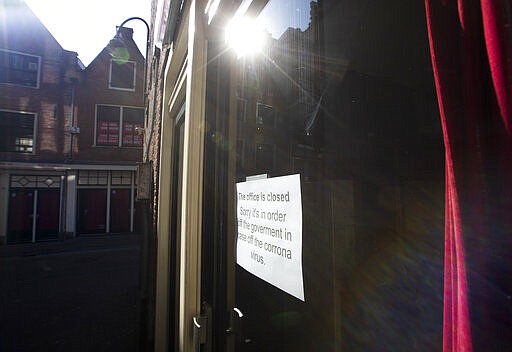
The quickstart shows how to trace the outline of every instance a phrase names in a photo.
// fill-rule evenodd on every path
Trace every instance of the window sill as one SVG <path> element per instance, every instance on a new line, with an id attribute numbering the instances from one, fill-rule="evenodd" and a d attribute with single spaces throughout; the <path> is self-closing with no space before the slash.
<path id="1" fill-rule="evenodd" d="M 117 149 L 143 149 L 143 146 L 123 146 L 105 145 L 93 145 L 90 147 L 95 148 L 100 148 Z"/>
<path id="2" fill-rule="evenodd" d="M 134 92 L 137 90 L 134 88 L 127 88 L 117 87 L 109 86 L 108 88 L 111 90 L 123 91 L 128 92 Z"/>
<path id="3" fill-rule="evenodd" d="M 39 83 L 37 86 L 33 86 L 27 85 L 19 84 L 4 82 L 0 82 L 0 86 L 5 86 L 14 88 L 15 87 L 21 88 L 36 89 L 40 89 Z"/>

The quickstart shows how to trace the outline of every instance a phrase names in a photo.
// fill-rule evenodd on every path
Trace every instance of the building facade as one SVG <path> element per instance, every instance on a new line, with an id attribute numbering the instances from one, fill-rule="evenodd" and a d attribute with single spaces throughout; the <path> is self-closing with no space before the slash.
<path id="1" fill-rule="evenodd" d="M 92 233 L 119 233 L 136 231 L 138 224 L 135 197 L 135 177 L 136 163 L 142 160 L 142 138 L 139 131 L 144 122 L 144 108 L 143 85 L 144 59 L 131 38 L 131 29 L 123 28 L 116 39 L 125 45 L 119 48 L 122 58 L 107 46 L 86 69 L 79 60 L 76 52 L 65 51 L 23 1 L 7 1 L 3 6 L 9 15 L 3 18 L 0 42 L 0 123 L 2 127 L 0 158 L 0 244 L 34 242 Z"/>
<path id="2" fill-rule="evenodd" d="M 142 160 L 143 131 L 145 111 L 144 106 L 144 83 L 145 60 L 133 40 L 133 29 L 122 27 L 114 38 L 83 71 L 82 81 L 77 91 L 79 103 L 75 123 L 81 132 L 76 141 L 76 151 L 72 156 L 72 163 L 91 166 L 86 170 L 78 170 L 76 187 L 77 191 L 76 206 L 77 220 L 76 229 L 77 233 L 122 233 L 140 231 L 140 211 L 135 200 L 136 181 L 135 176 L 136 164 Z"/>
<path id="3" fill-rule="evenodd" d="M 489 16 L 489 7 L 467 4 L 463 15 L 459 7 L 435 0 L 423 2 L 393 1 L 385 4 L 370 1 L 152 1 L 152 45 L 159 46 L 151 58 L 149 117 L 157 127 L 148 139 L 149 159 L 154 161 L 156 235 L 154 349 L 157 351 L 445 351 L 508 350 L 511 338 L 501 332 L 510 323 L 510 304 L 502 294 L 510 292 L 510 220 L 504 215 L 511 207 L 506 153 L 510 151 L 510 82 L 494 65 L 496 57 L 492 56 L 494 44 L 503 43 L 498 52 L 505 73 L 510 68 L 511 37 L 507 31 L 510 8 L 496 0 L 496 12 L 505 16 Z M 480 25 L 495 24 L 502 40 L 491 41 Z M 486 55 L 495 58 L 490 63 L 481 62 Z"/>

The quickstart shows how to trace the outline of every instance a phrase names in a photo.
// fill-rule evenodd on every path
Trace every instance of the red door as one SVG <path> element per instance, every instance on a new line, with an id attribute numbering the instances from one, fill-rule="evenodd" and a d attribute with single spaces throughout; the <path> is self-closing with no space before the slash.
<path id="1" fill-rule="evenodd" d="M 31 242 L 32 240 L 33 221 L 34 199 L 34 190 L 25 190 L 22 189 L 18 190 L 11 190 L 9 200 L 8 223 L 8 229 L 7 240 L 8 244 L 15 243 Z"/>
<path id="2" fill-rule="evenodd" d="M 49 240 L 58 238 L 59 224 L 60 196 L 60 190 L 38 190 L 37 203 L 37 213 L 36 217 L 37 221 L 36 232 L 36 240 Z"/>
<path id="3" fill-rule="evenodd" d="M 111 189 L 110 216 L 110 233 L 117 233 L 130 232 L 130 189 Z"/>
<path id="4" fill-rule="evenodd" d="M 106 232 L 106 212 L 107 190 L 103 189 L 79 189 L 77 195 L 78 205 L 77 214 L 78 212 L 77 221 L 77 234 L 85 234 L 102 233 Z"/>

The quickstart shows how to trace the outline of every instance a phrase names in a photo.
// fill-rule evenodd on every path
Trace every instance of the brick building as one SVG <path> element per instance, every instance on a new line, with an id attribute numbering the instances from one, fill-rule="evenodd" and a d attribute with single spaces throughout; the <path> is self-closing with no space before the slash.
<path id="1" fill-rule="evenodd" d="M 120 233 L 136 231 L 138 226 L 135 198 L 135 177 L 136 163 L 142 159 L 142 138 L 139 132 L 144 122 L 143 74 L 145 61 L 132 39 L 132 29 L 122 28 L 114 39 L 99 54 L 86 69 L 75 52 L 65 51 L 23 1 L 9 0 L 2 5 L 7 16 L 3 17 L 0 55 L 0 243 L 15 243 L 55 239 L 59 237 L 93 233 Z"/>
<path id="2" fill-rule="evenodd" d="M 119 30 L 119 38 L 115 38 L 99 54 L 83 72 L 81 83 L 77 90 L 78 102 L 76 125 L 80 130 L 74 152 L 71 156 L 71 163 L 81 165 L 77 170 L 75 186 L 77 190 L 76 210 L 78 214 L 76 228 L 77 233 L 106 232 L 129 232 L 137 230 L 137 216 L 141 213 L 136 211 L 134 170 L 137 162 L 142 160 L 142 154 L 144 114 L 143 78 L 144 74 L 144 58 L 132 39 L 133 29 L 124 27 Z"/>

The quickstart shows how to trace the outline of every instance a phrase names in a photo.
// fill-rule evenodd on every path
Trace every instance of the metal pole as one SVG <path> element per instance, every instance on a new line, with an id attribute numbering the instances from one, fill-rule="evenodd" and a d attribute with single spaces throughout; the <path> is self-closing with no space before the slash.
<path id="1" fill-rule="evenodd" d="M 141 307 L 140 314 L 139 351 L 153 351 L 154 331 L 153 323 L 154 315 L 153 300 L 154 290 L 154 272 L 156 263 L 154 263 L 156 241 L 153 237 L 152 214 L 152 196 L 153 192 L 152 183 L 152 172 L 146 172 L 147 179 L 143 181 L 138 179 L 138 188 L 141 186 L 141 182 L 149 182 L 149 194 L 144 197 L 140 197 L 140 193 L 138 189 L 137 199 L 141 203 L 142 217 L 142 229 L 143 235 L 140 252 L 140 286 L 139 290 L 140 306 Z M 150 31 L 148 23 L 140 17 L 130 17 L 121 23 L 116 32 L 118 38 L 120 29 L 128 22 L 132 20 L 138 20 L 144 23 L 147 29 L 146 46 L 146 54 L 145 58 L 143 83 L 144 123 L 144 131 L 146 131 L 148 122 L 147 93 L 147 68 L 150 40 Z M 144 151 L 143 156 L 143 164 L 147 164 L 148 155 Z M 149 164 L 149 169 L 152 169 L 151 164 Z M 144 144 L 146 144 L 146 138 L 144 138 Z M 139 168 L 143 165 L 138 165 Z M 148 167 L 148 165 L 143 166 Z"/>
<path id="2" fill-rule="evenodd" d="M 150 31 L 148 23 L 142 18 L 140 17 L 130 17 L 122 22 L 118 27 L 117 31 L 116 32 L 116 37 L 119 37 L 119 32 L 124 25 L 128 22 L 132 20 L 138 20 L 144 23 L 147 29 L 146 44 L 145 63 L 144 67 L 143 86 L 144 104 L 145 110 L 146 108 L 146 101 L 147 97 L 146 90 L 147 89 L 146 84 L 146 78 L 148 57 L 150 40 L 149 41 L 150 35 Z"/>

